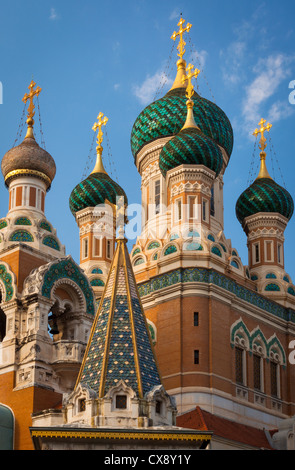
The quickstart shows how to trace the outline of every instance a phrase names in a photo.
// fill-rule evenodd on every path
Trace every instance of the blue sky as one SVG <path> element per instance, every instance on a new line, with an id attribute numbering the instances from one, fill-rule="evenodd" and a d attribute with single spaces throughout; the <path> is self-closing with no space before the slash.
<path id="1" fill-rule="evenodd" d="M 130 146 L 130 136 L 133 123 L 142 109 L 154 99 L 161 83 L 162 71 L 169 70 L 168 78 L 159 95 L 164 95 L 175 75 L 177 57 L 176 44 L 170 39 L 182 13 L 183 18 L 193 24 L 185 58 L 199 68 L 200 62 L 204 72 L 198 78 L 199 91 L 201 95 L 216 102 L 226 113 L 233 125 L 235 141 L 234 148 L 224 179 L 224 199 L 225 233 L 239 252 L 243 262 L 247 264 L 246 238 L 235 216 L 235 203 L 242 191 L 248 186 L 251 167 L 256 172 L 259 156 L 257 151 L 253 162 L 254 139 L 251 135 L 262 116 L 274 125 L 270 133 L 272 145 L 268 147 L 268 170 L 279 184 L 284 184 L 294 198 L 295 142 L 294 136 L 295 106 L 289 102 L 289 83 L 295 79 L 294 23 L 295 3 L 290 0 L 247 1 L 217 0 L 202 2 L 195 0 L 123 0 L 70 0 L 11 0 L 0 2 L 0 79 L 3 89 L 3 102 L 0 106 L 0 124 L 1 128 L 0 151 L 2 156 L 14 143 L 23 110 L 22 99 L 32 78 L 43 89 L 39 99 L 46 148 L 54 158 L 57 166 L 57 173 L 51 189 L 46 198 L 46 217 L 56 228 L 60 241 L 66 245 L 66 252 L 79 262 L 79 240 L 78 229 L 68 206 L 69 195 L 77 183 L 93 169 L 95 154 L 89 161 L 89 154 L 93 139 L 92 126 L 100 110 L 109 118 L 104 145 L 104 163 L 110 174 L 125 190 L 130 202 L 140 203 L 140 178 L 133 161 Z M 294 261 L 295 215 L 289 223 L 285 235 L 285 267 L 295 280 Z M 2 177 L 0 188 L 0 216 L 5 216 L 8 210 L 8 193 Z M 40 141 L 36 114 L 36 138 Z"/>

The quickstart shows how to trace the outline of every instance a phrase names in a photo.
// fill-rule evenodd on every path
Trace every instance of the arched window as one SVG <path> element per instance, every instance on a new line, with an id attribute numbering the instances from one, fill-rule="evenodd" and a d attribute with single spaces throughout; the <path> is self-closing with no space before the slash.
<path id="1" fill-rule="evenodd" d="M 242 323 L 240 327 L 235 330 L 234 341 L 234 350 L 235 380 L 237 386 L 243 386 L 241 388 L 237 387 L 237 391 L 244 399 L 246 396 L 246 392 L 242 388 L 247 386 L 247 358 L 246 354 L 249 347 L 249 337 L 247 333 L 247 330 Z"/>
<path id="2" fill-rule="evenodd" d="M 256 337 L 254 341 L 252 346 L 253 354 L 253 387 L 255 391 L 263 393 L 264 391 L 264 358 L 266 355 L 266 346 L 264 336 L 257 331 L 256 332 Z"/>
<path id="3" fill-rule="evenodd" d="M 245 376 L 244 372 L 245 366 L 245 350 L 241 348 L 236 346 L 235 349 L 235 379 L 237 384 L 242 385 L 246 385 L 245 382 Z"/>
<path id="4" fill-rule="evenodd" d="M 279 398 L 279 385 L 278 387 L 279 381 L 279 364 L 273 360 L 271 361 L 270 362 L 270 372 L 271 392 L 271 396 L 275 398 Z"/>
<path id="5" fill-rule="evenodd" d="M 2 342 L 6 334 L 6 315 L 2 309 L 0 307 L 0 342 Z M 0 291 L 0 304 L 2 301 L 2 295 Z"/>

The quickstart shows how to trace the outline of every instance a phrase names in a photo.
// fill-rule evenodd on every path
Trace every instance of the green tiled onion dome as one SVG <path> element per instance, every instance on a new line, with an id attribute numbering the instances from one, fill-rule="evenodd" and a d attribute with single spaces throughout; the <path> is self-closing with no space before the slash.
<path id="1" fill-rule="evenodd" d="M 260 212 L 274 212 L 280 214 L 289 220 L 292 217 L 294 209 L 294 203 L 292 198 L 288 191 L 279 185 L 271 178 L 257 178 L 251 186 L 244 191 L 239 198 L 236 204 L 236 215 L 240 223 L 242 224 L 245 218 Z"/>
<path id="2" fill-rule="evenodd" d="M 134 158 L 142 147 L 148 143 L 162 137 L 166 137 L 175 135 L 181 130 L 186 119 L 187 112 L 186 103 L 186 91 L 184 87 L 180 87 L 171 90 L 163 97 L 149 105 L 140 113 L 133 126 L 131 134 L 131 148 Z M 193 98 L 194 104 L 194 118 L 197 125 L 205 135 L 211 139 L 215 140 L 217 144 L 224 148 L 230 158 L 233 147 L 233 131 L 229 120 L 223 111 L 215 104 L 194 92 Z"/>
<path id="3" fill-rule="evenodd" d="M 77 212 L 87 207 L 94 207 L 100 204 L 104 204 L 107 199 L 111 204 L 116 204 L 116 196 L 124 196 L 124 203 L 127 204 L 127 198 L 123 189 L 115 182 L 111 179 L 107 173 L 103 172 L 96 172 L 91 174 L 74 188 L 70 196 L 69 202 L 70 210 L 74 216 Z"/>
<path id="4" fill-rule="evenodd" d="M 198 129 L 193 127 L 183 129 L 174 137 L 165 144 L 161 151 L 159 158 L 159 167 L 164 177 L 165 177 L 167 171 L 182 164 L 188 164 L 203 165 L 215 172 L 217 177 L 221 170 L 223 163 L 223 156 L 221 151 L 217 144 L 211 139 L 207 137 Z"/>

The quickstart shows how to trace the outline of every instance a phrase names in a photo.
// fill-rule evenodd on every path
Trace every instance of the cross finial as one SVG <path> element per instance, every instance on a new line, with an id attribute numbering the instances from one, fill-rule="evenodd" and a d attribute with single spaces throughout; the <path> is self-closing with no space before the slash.
<path id="1" fill-rule="evenodd" d="M 192 26 L 190 23 L 187 23 L 186 27 L 184 29 L 183 27 L 185 20 L 181 17 L 180 21 L 178 22 L 179 30 L 178 32 L 174 32 L 171 37 L 172 40 L 173 38 L 174 42 L 178 36 L 180 37 L 180 41 L 178 46 L 177 47 L 178 51 L 179 50 L 178 56 L 182 59 L 185 52 L 185 50 L 184 48 L 186 44 L 183 38 L 183 34 L 186 32 L 190 32 L 189 31 Z"/>
<path id="2" fill-rule="evenodd" d="M 186 95 L 189 100 L 190 100 L 194 92 L 194 87 L 192 83 L 192 78 L 197 78 L 200 73 L 200 69 L 199 71 L 196 67 L 194 71 L 194 65 L 191 64 L 190 63 L 186 69 L 187 73 L 182 79 L 182 80 L 184 84 L 187 79 L 188 83 L 186 90 Z"/>
<path id="3" fill-rule="evenodd" d="M 97 117 L 98 121 L 94 123 L 93 127 L 92 128 L 96 133 L 97 129 L 99 129 L 97 137 L 97 144 L 98 144 L 96 148 L 97 152 L 97 157 L 95 166 L 92 172 L 92 173 L 103 172 L 101 173 L 106 173 L 102 160 L 102 156 L 103 146 L 102 148 L 103 137 L 102 126 L 107 124 L 106 123 L 108 122 L 108 117 L 104 116 L 102 112 L 101 111 Z"/>
<path id="4" fill-rule="evenodd" d="M 29 101 L 29 104 L 27 117 L 28 131 L 26 137 L 33 137 L 33 133 L 32 129 L 34 124 L 35 106 L 33 101 L 34 97 L 39 95 L 42 90 L 39 86 L 35 89 L 36 83 L 32 80 L 28 88 L 30 92 L 25 94 L 22 100 L 26 103 Z"/>
<path id="5" fill-rule="evenodd" d="M 101 145 L 103 141 L 103 137 L 102 126 L 107 124 L 106 123 L 108 122 L 108 118 L 106 116 L 105 117 L 101 111 L 97 117 L 98 121 L 94 123 L 93 127 L 92 128 L 95 132 L 98 128 L 99 130 L 97 138 L 97 143 L 98 145 L 97 150 L 102 150 L 102 146 Z"/>
<path id="6" fill-rule="evenodd" d="M 257 137 L 260 133 L 261 135 L 260 144 L 260 148 L 262 152 L 264 151 L 267 145 L 266 143 L 266 139 L 264 135 L 264 132 L 269 132 L 272 126 L 272 124 L 268 123 L 265 127 L 266 120 L 262 119 L 261 120 L 258 125 L 260 126 L 260 128 L 255 130 L 253 134 L 253 135 Z"/>

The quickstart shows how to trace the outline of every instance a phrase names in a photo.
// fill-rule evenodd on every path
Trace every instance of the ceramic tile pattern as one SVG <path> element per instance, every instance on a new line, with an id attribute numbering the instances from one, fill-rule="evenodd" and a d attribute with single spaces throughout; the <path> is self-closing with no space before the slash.
<path id="1" fill-rule="evenodd" d="M 98 393 L 102 377 L 103 365 L 105 365 L 105 378 L 103 396 L 122 379 L 133 389 L 137 396 L 139 396 L 139 383 L 137 373 L 137 363 L 139 367 L 143 395 L 155 386 L 161 383 L 150 341 L 149 335 L 134 280 L 131 264 L 127 260 L 128 274 L 127 280 L 124 266 L 113 267 L 107 284 L 101 309 L 96 319 L 96 325 L 90 340 L 89 348 L 80 380 Z M 112 310 L 112 297 L 115 302 Z M 109 340 L 109 346 L 108 351 L 106 341 Z M 113 293 L 114 283 L 116 288 Z"/>
<path id="2" fill-rule="evenodd" d="M 185 90 L 184 88 L 178 88 L 168 92 L 165 96 L 147 106 L 140 114 L 134 123 L 131 135 L 131 148 L 134 158 L 143 146 L 159 138 L 177 134 L 181 129 L 186 119 L 187 112 Z M 233 147 L 233 131 L 229 120 L 223 111 L 217 105 L 206 99 L 201 97 L 195 92 L 193 96 L 194 106 L 194 117 L 196 123 L 204 134 L 226 150 L 229 157 L 231 155 Z"/>

